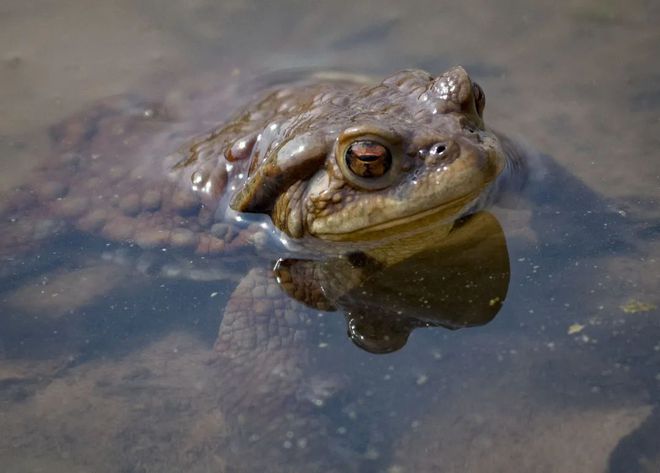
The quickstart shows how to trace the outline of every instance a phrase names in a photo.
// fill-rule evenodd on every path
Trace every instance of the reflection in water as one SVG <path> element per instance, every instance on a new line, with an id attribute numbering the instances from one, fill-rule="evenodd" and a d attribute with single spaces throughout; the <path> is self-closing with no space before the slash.
<path id="1" fill-rule="evenodd" d="M 293 297 L 316 308 L 340 310 L 345 313 L 349 337 L 356 345 L 371 353 L 389 353 L 400 349 L 405 345 L 411 332 L 419 327 L 442 327 L 450 329 L 483 325 L 491 321 L 500 309 L 507 293 L 510 273 L 506 241 L 500 225 L 492 214 L 481 212 L 458 223 L 447 237 L 438 240 L 435 245 L 388 267 L 364 253 L 354 253 L 346 257 L 318 261 L 290 259 L 281 260 L 276 264 L 275 273 L 284 290 Z"/>

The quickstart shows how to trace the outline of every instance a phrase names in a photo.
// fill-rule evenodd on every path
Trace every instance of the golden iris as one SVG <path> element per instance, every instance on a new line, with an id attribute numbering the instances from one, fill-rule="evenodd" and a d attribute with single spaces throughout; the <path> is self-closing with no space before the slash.
<path id="1" fill-rule="evenodd" d="M 345 151 L 345 161 L 347 166 L 355 175 L 366 178 L 375 177 L 380 177 L 386 174 L 392 166 L 392 156 L 390 150 L 382 144 L 373 140 L 359 140 L 352 143 Z"/>

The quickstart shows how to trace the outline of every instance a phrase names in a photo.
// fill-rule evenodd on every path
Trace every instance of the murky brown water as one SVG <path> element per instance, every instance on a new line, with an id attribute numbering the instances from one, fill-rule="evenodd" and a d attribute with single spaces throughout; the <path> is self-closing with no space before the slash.
<path id="1" fill-rule="evenodd" d="M 175 88 L 190 82 L 234 82 L 279 69 L 327 68 L 382 75 L 409 66 L 437 72 L 462 63 L 484 88 L 488 97 L 486 121 L 551 156 L 577 177 L 554 181 L 564 215 L 551 208 L 496 214 L 506 236 L 510 277 L 505 304 L 492 322 L 490 313 L 457 324 L 480 326 L 456 331 L 437 328 L 416 329 L 403 350 L 379 357 L 357 349 L 345 335 L 346 322 L 339 313 L 324 314 L 313 327 L 314 347 L 310 347 L 311 371 L 288 388 L 296 402 L 274 414 L 278 419 L 299 415 L 327 440 L 327 448 L 306 454 L 312 440 L 291 431 L 265 444 L 254 437 L 233 436 L 242 413 L 222 411 L 216 394 L 228 392 L 227 384 L 259 390 L 258 382 L 220 376 L 209 358 L 223 305 L 236 283 L 236 276 L 221 282 L 175 281 L 137 276 L 124 266 L 87 260 L 82 264 L 59 256 L 79 252 L 78 240 L 43 257 L 43 265 L 26 259 L 33 272 L 0 282 L 0 470 L 9 472 L 286 471 L 358 471 L 487 472 L 512 471 L 659 472 L 660 398 L 660 252 L 657 202 L 660 197 L 660 62 L 660 7 L 652 1 L 478 2 L 252 2 L 131 2 L 31 1 L 30 5 L 6 0 L 0 8 L 0 188 L 7 189 L 29 178 L 30 169 L 48 155 L 47 127 L 109 95 Z M 596 217 L 566 214 L 567 207 L 580 200 Z M 275 418 L 263 417 L 264 439 Z M 581 182 L 601 197 L 585 192 Z"/>

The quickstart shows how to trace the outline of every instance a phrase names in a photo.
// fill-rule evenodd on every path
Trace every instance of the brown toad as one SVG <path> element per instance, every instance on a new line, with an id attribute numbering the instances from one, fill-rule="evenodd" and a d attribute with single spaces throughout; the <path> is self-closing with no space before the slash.
<path id="1" fill-rule="evenodd" d="M 277 254 L 338 258 L 326 277 L 342 276 L 344 294 L 372 274 L 399 263 L 451 236 L 455 225 L 491 205 L 513 170 L 523 168 L 522 154 L 510 142 L 484 126 L 485 94 L 460 66 L 436 77 L 417 69 L 399 72 L 374 85 L 342 78 L 318 78 L 273 88 L 230 120 L 172 153 L 200 124 L 168 127 L 166 111 L 128 101 L 103 106 L 52 129 L 57 152 L 38 172 L 33 182 L 14 191 L 2 204 L 1 254 L 7 255 L 71 230 L 149 251 L 189 257 L 197 254 L 210 268 L 239 260 L 261 261 L 242 278 L 225 306 L 215 350 L 220 379 L 227 379 L 218 400 L 233 428 L 247 439 L 262 431 L 262 439 L 287 432 L 305 431 L 310 451 L 323 446 L 325 433 L 307 413 L 299 390 L 308 360 L 305 353 L 309 317 L 305 307 L 286 296 L 286 292 L 311 307 L 327 308 L 342 295 L 330 294 L 315 265 L 279 265 L 274 276 L 269 264 Z M 206 104 L 202 125 L 208 122 L 210 104 Z M 269 419 L 268 435 L 263 434 L 263 419 Z M 252 219 L 249 214 L 267 215 L 269 219 Z"/>

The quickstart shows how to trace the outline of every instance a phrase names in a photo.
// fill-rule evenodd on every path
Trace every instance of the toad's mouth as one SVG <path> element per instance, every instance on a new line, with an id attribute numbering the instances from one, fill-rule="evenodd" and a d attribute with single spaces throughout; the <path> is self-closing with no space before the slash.
<path id="1" fill-rule="evenodd" d="M 406 236 L 419 231 L 426 231 L 439 225 L 449 227 L 458 219 L 464 215 L 463 211 L 480 193 L 475 191 L 453 200 L 412 214 L 382 222 L 346 232 L 333 232 L 327 231 L 315 232 L 313 236 L 323 240 L 347 242 L 368 241 L 382 240 L 400 236 Z"/>

